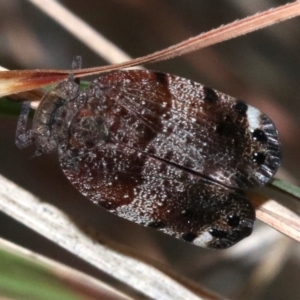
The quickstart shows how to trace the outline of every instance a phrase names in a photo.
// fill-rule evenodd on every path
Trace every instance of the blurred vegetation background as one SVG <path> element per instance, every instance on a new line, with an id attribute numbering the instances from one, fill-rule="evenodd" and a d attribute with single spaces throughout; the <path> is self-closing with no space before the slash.
<path id="1" fill-rule="evenodd" d="M 14 144 L 15 129 L 20 105 L 0 101 L 0 173 L 49 203 L 54 204 L 68 214 L 77 222 L 94 227 L 106 238 L 125 245 L 162 264 L 190 279 L 193 283 L 205 286 L 231 299 L 299 299 L 300 246 L 258 221 L 254 234 L 234 248 L 223 251 L 208 251 L 173 239 L 164 235 L 117 218 L 90 203 L 71 186 L 60 170 L 56 154 L 32 158 L 34 151 L 33 147 L 20 151 Z M 192 79 L 244 100 L 262 110 L 272 118 L 280 133 L 284 157 L 278 177 L 295 184 L 300 185 L 300 72 L 300 18 L 296 18 L 271 27 L 194 53 L 145 67 Z M 240 1 L 196 0 L 151 0 L 146 1 L 128 0 L 124 1 L 112 0 L 65 0 L 60 2 L 131 56 L 138 57 L 166 47 L 190 37 L 255 13 L 283 4 L 287 1 L 264 0 Z M 9 69 L 69 68 L 74 55 L 82 55 L 84 67 L 103 65 L 107 63 L 27 0 L 1 0 L 0 5 L 0 65 Z M 0 236 L 76 268 L 107 282 L 112 281 L 104 274 L 1 213 L 0 218 Z M 263 267 L 266 261 L 277 268 Z"/>

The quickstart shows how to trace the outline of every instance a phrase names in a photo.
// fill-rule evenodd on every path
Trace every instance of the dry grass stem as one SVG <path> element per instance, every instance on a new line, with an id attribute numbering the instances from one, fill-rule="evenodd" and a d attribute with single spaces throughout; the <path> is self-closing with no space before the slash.
<path id="1" fill-rule="evenodd" d="M 73 72 L 76 77 L 82 77 L 139 65 L 168 59 L 194 51 L 227 40 L 234 38 L 277 23 L 300 15 L 300 2 L 297 1 L 292 3 L 254 15 L 218 28 L 189 39 L 165 49 L 130 61 L 113 65 L 78 70 Z M 0 97 L 41 87 L 50 84 L 56 83 L 66 78 L 71 71 L 69 70 L 27 70 L 23 71 L 8 71 L 0 73 Z"/>
<path id="2" fill-rule="evenodd" d="M 88 47 L 99 55 L 108 62 L 112 64 L 120 63 L 131 59 L 131 57 L 126 53 L 119 48 L 77 16 L 67 9 L 62 5 L 58 2 L 54 0 L 27 0 L 36 6 L 57 22 L 64 28 L 81 41 Z"/>
<path id="3" fill-rule="evenodd" d="M 292 238 L 299 242 L 300 242 L 300 216 L 290 210 L 274 200 L 268 199 L 260 195 L 256 194 L 252 194 L 251 201 L 256 209 L 256 214 L 257 218 L 264 222 L 275 229 Z"/>

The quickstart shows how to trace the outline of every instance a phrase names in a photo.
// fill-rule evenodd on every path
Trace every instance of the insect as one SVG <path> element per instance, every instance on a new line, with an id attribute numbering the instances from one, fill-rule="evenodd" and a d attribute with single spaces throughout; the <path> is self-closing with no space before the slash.
<path id="1" fill-rule="evenodd" d="M 249 200 L 245 195 L 244 190 L 263 185 L 268 182 L 278 169 L 281 159 L 280 144 L 277 131 L 271 120 L 257 109 L 241 101 L 195 82 L 173 75 L 145 70 L 115 71 L 101 76 L 90 84 L 85 90 L 81 90 L 71 74 L 68 79 L 60 83 L 44 96 L 34 116 L 31 130 L 25 131 L 29 110 L 29 103 L 25 101 L 17 126 L 16 143 L 21 149 L 35 142 L 37 154 L 58 151 L 60 165 L 67 178 L 80 192 L 94 203 L 121 217 L 142 225 L 154 228 L 180 239 L 206 248 L 223 249 L 231 246 L 251 234 L 255 217 L 255 211 Z M 72 64 L 75 69 L 81 67 L 80 58 Z"/>

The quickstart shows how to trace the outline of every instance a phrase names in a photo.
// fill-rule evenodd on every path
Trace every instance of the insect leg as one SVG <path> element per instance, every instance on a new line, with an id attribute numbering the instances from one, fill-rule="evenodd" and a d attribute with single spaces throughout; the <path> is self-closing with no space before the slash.
<path id="1" fill-rule="evenodd" d="M 27 101 L 23 103 L 20 115 L 18 120 L 16 132 L 16 138 L 15 142 L 17 146 L 18 147 L 22 149 L 22 148 L 26 148 L 28 146 L 33 143 L 34 139 L 32 130 L 26 131 L 26 127 L 29 113 L 30 109 L 30 103 L 31 102 Z"/>
<path id="2" fill-rule="evenodd" d="M 80 69 L 82 65 L 82 60 L 81 56 L 75 56 L 72 62 L 72 70 L 69 74 L 67 79 L 56 86 L 55 91 L 58 96 L 67 101 L 71 100 L 75 98 L 79 95 L 79 88 L 80 80 L 74 77 L 73 70 Z"/>
<path id="3" fill-rule="evenodd" d="M 72 65 L 72 70 L 74 70 L 81 69 L 82 67 L 82 57 L 80 56 L 76 56 L 73 58 Z"/>

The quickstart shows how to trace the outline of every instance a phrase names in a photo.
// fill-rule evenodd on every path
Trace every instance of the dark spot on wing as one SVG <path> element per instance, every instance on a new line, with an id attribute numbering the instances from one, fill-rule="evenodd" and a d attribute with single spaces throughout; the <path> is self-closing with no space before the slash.
<path id="1" fill-rule="evenodd" d="M 167 85 L 168 83 L 167 78 L 167 74 L 160 72 L 154 72 L 155 75 L 158 82 L 159 82 L 163 85 Z"/>
<path id="2" fill-rule="evenodd" d="M 190 232 L 188 233 L 186 233 L 182 235 L 182 239 L 186 241 L 187 242 L 193 242 L 197 236 L 197 234 Z"/>
<path id="3" fill-rule="evenodd" d="M 209 232 L 213 237 L 218 238 L 224 238 L 228 236 L 228 233 L 226 231 L 215 229 L 216 228 L 211 228 L 209 231 Z"/>
<path id="4" fill-rule="evenodd" d="M 146 226 L 157 229 L 162 228 L 166 227 L 165 226 L 164 222 L 162 221 L 155 221 L 148 223 L 148 225 Z"/>
<path id="5" fill-rule="evenodd" d="M 236 129 L 236 125 L 230 117 L 231 116 L 226 116 L 225 118 L 216 125 L 216 133 L 223 136 L 232 136 L 237 133 Z"/>
<path id="6" fill-rule="evenodd" d="M 266 159 L 266 157 L 264 153 L 259 152 L 255 152 L 253 155 L 252 160 L 256 163 L 260 165 L 264 163 Z"/>
<path id="7" fill-rule="evenodd" d="M 267 141 L 268 140 L 266 135 L 265 132 L 259 129 L 255 129 L 253 133 L 252 132 L 253 138 L 254 140 L 262 143 L 266 143 Z"/>
<path id="8" fill-rule="evenodd" d="M 219 98 L 215 91 L 212 89 L 208 87 L 204 87 L 203 89 L 204 95 L 204 100 L 209 103 L 213 103 L 217 102 Z"/>
<path id="9" fill-rule="evenodd" d="M 227 224 L 232 227 L 236 227 L 238 226 L 240 222 L 240 218 L 239 216 L 234 214 L 231 214 L 227 216 Z"/>
<path id="10" fill-rule="evenodd" d="M 238 100 L 236 104 L 233 107 L 240 115 L 245 116 L 247 111 L 248 107 L 246 103 L 240 100 Z"/>
<path id="11" fill-rule="evenodd" d="M 183 216 L 187 218 L 191 218 L 195 216 L 195 213 L 193 209 L 186 209 L 181 212 L 181 213 Z"/>
<path id="12" fill-rule="evenodd" d="M 108 210 L 112 210 L 116 209 L 118 205 L 117 205 L 114 203 L 110 202 L 106 202 L 102 201 L 104 202 L 99 202 L 99 206 L 100 205 L 104 208 Z"/>

